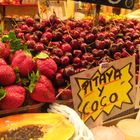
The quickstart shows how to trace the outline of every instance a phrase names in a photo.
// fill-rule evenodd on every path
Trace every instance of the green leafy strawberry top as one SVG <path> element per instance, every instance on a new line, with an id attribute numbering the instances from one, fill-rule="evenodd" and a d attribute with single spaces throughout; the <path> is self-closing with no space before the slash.
<path id="1" fill-rule="evenodd" d="M 0 100 L 1 100 L 6 96 L 6 92 L 5 91 L 1 86 L 0 91 Z"/>
<path id="2" fill-rule="evenodd" d="M 35 74 L 35 72 L 32 72 L 28 79 L 30 80 L 30 84 L 29 85 L 26 89 L 31 93 L 32 93 L 35 87 L 35 85 L 38 80 L 40 76 L 40 74 L 38 70 Z"/>
<path id="3" fill-rule="evenodd" d="M 37 59 L 45 59 L 49 58 L 49 55 L 47 53 L 41 52 L 35 56 L 34 59 L 34 60 Z"/>
<path id="4" fill-rule="evenodd" d="M 1 40 L 2 42 L 6 42 L 9 41 L 10 42 L 10 46 L 11 52 L 14 52 L 21 49 L 24 50 L 26 50 L 27 52 L 28 48 L 27 50 L 28 46 L 27 44 L 22 45 L 21 43 L 21 39 L 18 39 L 15 34 L 14 32 L 9 32 L 8 35 L 3 35 L 2 39 Z"/>

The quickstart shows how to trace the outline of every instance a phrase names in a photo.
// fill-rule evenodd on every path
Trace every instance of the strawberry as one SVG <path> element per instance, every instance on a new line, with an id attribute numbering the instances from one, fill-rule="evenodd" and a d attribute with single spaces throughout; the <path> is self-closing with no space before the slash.
<path id="1" fill-rule="evenodd" d="M 55 74 L 57 71 L 57 65 L 55 61 L 53 59 L 49 58 L 44 58 L 46 59 L 36 59 L 35 64 L 36 62 L 36 67 L 40 72 L 43 76 L 44 75 L 49 78 L 53 78 Z"/>
<path id="2" fill-rule="evenodd" d="M 16 56 L 21 53 L 21 49 L 20 51 L 15 51 L 14 53 L 10 54 L 10 63 L 12 63 L 12 61 L 15 57 Z"/>
<path id="3" fill-rule="evenodd" d="M 34 73 L 32 73 L 29 79 L 31 80 L 30 83 L 28 90 L 29 89 L 31 99 L 36 100 L 34 101 L 45 102 L 54 102 L 55 100 L 55 91 L 52 83 L 47 77 L 43 75 L 39 75 L 39 74 L 38 70 L 36 74 Z"/>
<path id="4" fill-rule="evenodd" d="M 6 86 L 10 85 L 14 83 L 16 79 L 16 76 L 14 70 L 12 69 L 13 68 L 8 65 L 0 65 L 0 84 L 4 86 Z"/>
<path id="5" fill-rule="evenodd" d="M 25 99 L 25 94 L 26 96 L 25 89 L 23 87 L 15 85 L 11 85 L 13 86 L 8 86 L 3 89 L 3 91 L 1 88 L 0 93 L 3 94 L 3 98 L 0 99 L 0 108 L 4 110 L 9 109 L 15 109 L 21 106 L 23 103 Z M 2 93 L 4 92 L 5 94 Z"/>
<path id="6" fill-rule="evenodd" d="M 0 66 L 3 65 L 7 65 L 6 61 L 2 58 L 0 58 Z"/>
<path id="7" fill-rule="evenodd" d="M 3 44 L 5 43 L 0 42 L 0 58 L 2 58 L 6 59 L 10 54 L 10 47 L 8 47 L 8 45 Z"/>
<path id="8" fill-rule="evenodd" d="M 18 68 L 21 75 L 21 76 L 25 76 L 25 77 L 29 75 L 27 74 L 29 74 L 33 71 L 34 67 L 34 63 L 32 59 L 32 56 L 28 53 L 25 52 L 21 50 L 16 51 L 15 53 L 11 59 L 12 63 L 11 61 L 11 66 L 14 68 Z"/>

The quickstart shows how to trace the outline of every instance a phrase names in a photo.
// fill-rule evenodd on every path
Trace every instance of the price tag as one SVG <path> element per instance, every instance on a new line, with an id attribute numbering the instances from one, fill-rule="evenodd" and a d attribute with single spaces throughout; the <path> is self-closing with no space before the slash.
<path id="1" fill-rule="evenodd" d="M 115 62 L 101 64 L 99 67 L 88 70 L 78 74 L 74 75 L 70 78 L 71 80 L 74 104 L 75 109 L 81 117 L 84 122 L 90 124 L 91 122 L 96 121 L 98 117 L 102 114 L 104 114 L 103 119 L 104 121 L 116 115 L 125 111 L 130 108 L 134 107 L 135 91 L 135 58 L 134 56 L 114 61 Z"/>
<path id="2" fill-rule="evenodd" d="M 103 70 L 108 68 L 109 67 L 109 63 L 107 62 L 103 62 L 105 63 L 101 63 L 99 66 L 99 71 L 102 72 Z"/>

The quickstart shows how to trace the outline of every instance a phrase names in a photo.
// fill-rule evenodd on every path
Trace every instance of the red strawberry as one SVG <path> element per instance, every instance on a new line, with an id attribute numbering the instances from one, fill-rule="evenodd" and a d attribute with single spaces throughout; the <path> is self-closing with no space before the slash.
<path id="1" fill-rule="evenodd" d="M 7 65 L 6 61 L 2 58 L 0 58 L 0 66 L 3 65 Z"/>
<path id="2" fill-rule="evenodd" d="M 36 68 L 39 69 L 40 73 L 43 75 L 47 76 L 48 78 L 52 78 L 55 74 L 57 71 L 57 65 L 55 61 L 52 59 L 50 58 L 46 59 L 48 58 L 44 59 L 37 59 L 36 62 Z"/>
<path id="3" fill-rule="evenodd" d="M 12 69 L 13 68 L 7 65 L 0 65 L 0 84 L 4 86 L 10 85 L 14 83 L 16 79 L 16 76 L 14 70 Z"/>
<path id="4" fill-rule="evenodd" d="M 32 55 L 28 55 L 30 54 L 23 52 L 25 51 L 20 50 L 18 51 L 16 51 L 11 60 L 12 60 L 11 65 L 13 68 L 18 68 L 21 75 L 22 76 L 28 76 L 28 74 L 29 74 L 33 71 L 34 65 L 34 63 L 31 56 Z"/>
<path id="5" fill-rule="evenodd" d="M 17 50 L 19 51 L 15 51 L 13 55 L 12 53 L 10 56 L 10 63 L 12 63 L 12 61 L 16 56 L 22 52 L 21 50 Z"/>
<path id="6" fill-rule="evenodd" d="M 4 44 L 5 43 L 0 42 L 0 58 L 2 58 L 6 59 L 10 54 L 10 50 L 9 46 Z"/>
<path id="7" fill-rule="evenodd" d="M 0 108 L 5 110 L 8 109 L 15 109 L 21 106 L 23 103 L 25 99 L 25 93 L 26 95 L 25 90 L 23 87 L 15 85 L 11 85 L 13 86 L 9 86 L 4 88 L 5 94 L 4 96 L 6 97 L 2 98 L 2 100 L 0 100 Z M 1 90 L 0 90 L 1 93 L 3 91 Z"/>
<path id="8" fill-rule="evenodd" d="M 31 74 L 31 81 L 29 86 L 30 96 L 33 100 L 41 102 L 54 102 L 55 100 L 55 91 L 51 81 L 46 77 L 47 76 L 41 75 L 39 77 L 38 71 L 36 75 L 36 77 L 34 73 Z"/>

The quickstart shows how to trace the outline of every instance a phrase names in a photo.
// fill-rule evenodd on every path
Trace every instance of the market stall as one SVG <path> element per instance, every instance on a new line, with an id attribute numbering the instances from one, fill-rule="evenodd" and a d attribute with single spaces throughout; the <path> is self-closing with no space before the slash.
<path id="1" fill-rule="evenodd" d="M 0 51 L 0 129 L 0 139 L 7 140 L 35 140 L 39 139 L 46 140 L 68 140 L 66 139 L 78 140 L 140 140 L 139 130 L 140 126 L 140 113 L 139 109 L 140 105 L 140 74 L 139 70 L 140 57 L 140 23 L 139 18 L 135 13 L 139 14 L 139 1 L 115 0 L 73 1 L 69 0 L 65 1 L 51 1 L 42 0 L 38 1 L 1 1 L 1 21 L 3 25 L 1 32 Z M 16 16 L 11 13 L 19 13 Z M 11 23 L 6 19 L 12 19 Z M 22 9 L 23 13 L 18 12 Z M 32 9 L 28 10 L 29 6 Z"/>

